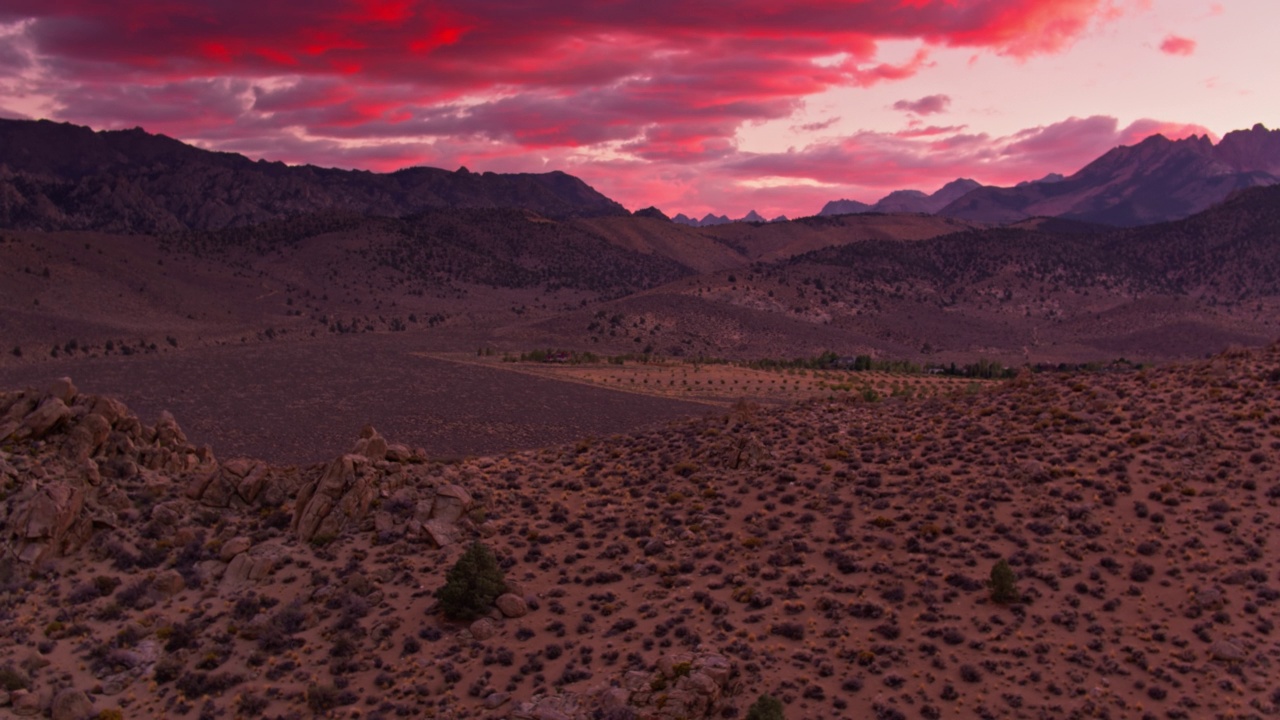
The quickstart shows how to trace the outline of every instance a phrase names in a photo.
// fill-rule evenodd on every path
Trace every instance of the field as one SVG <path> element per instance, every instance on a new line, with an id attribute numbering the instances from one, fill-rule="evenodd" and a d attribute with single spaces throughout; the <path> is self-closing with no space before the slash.
<path id="1" fill-rule="evenodd" d="M 857 397 L 870 400 L 891 397 L 934 397 L 975 391 L 991 382 L 951 376 L 873 371 L 819 370 L 796 368 L 761 368 L 742 363 L 697 361 L 677 359 L 629 360 L 617 363 L 607 361 L 572 363 L 513 361 L 514 356 L 485 356 L 450 353 L 421 353 L 421 357 L 510 372 L 568 383 L 583 384 L 655 398 L 674 399 L 727 408 L 742 400 L 771 405 L 787 404 L 807 400 Z"/>
<path id="2" fill-rule="evenodd" d="M 532 377 L 491 367 L 445 361 L 424 355 L 421 337 L 410 334 L 365 334 L 319 338 L 314 341 L 189 349 L 166 354 L 53 361 L 0 369 L 0 388 L 43 387 L 53 378 L 69 375 L 84 391 L 119 397 L 149 423 L 166 410 L 177 416 L 194 444 L 211 444 L 220 457 L 250 456 L 278 463 L 304 463 L 322 460 L 351 445 L 365 424 L 437 458 L 453 458 L 570 442 L 584 437 L 626 432 L 708 412 L 707 405 L 659 396 L 639 398 L 597 385 L 561 381 L 552 375 Z"/>

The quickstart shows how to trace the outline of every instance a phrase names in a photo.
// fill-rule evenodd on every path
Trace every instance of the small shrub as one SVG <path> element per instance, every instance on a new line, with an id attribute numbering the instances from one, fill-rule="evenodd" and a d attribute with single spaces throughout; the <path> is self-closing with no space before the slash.
<path id="1" fill-rule="evenodd" d="M 992 567 L 990 583 L 991 598 L 994 602 L 1005 604 L 1017 602 L 1020 596 L 1016 588 L 1016 575 L 1011 567 L 1005 559 L 1001 559 Z"/>
<path id="2" fill-rule="evenodd" d="M 318 715 L 325 713 L 337 707 L 339 691 L 333 685 L 320 685 L 312 683 L 307 689 L 306 694 L 307 703 L 312 712 Z"/>
<path id="3" fill-rule="evenodd" d="M 751 707 L 747 710 L 746 720 L 784 720 L 783 706 L 781 701 L 767 694 L 762 694 Z"/>

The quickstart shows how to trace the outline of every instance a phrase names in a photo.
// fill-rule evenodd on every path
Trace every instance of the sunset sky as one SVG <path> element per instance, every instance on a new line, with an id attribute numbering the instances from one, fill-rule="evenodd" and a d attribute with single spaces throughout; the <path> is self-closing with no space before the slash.
<path id="1" fill-rule="evenodd" d="M 1276 71 L 1280 66 L 1280 2 L 1269 0 L 755 0 L 734 3 L 687 0 L 524 2 L 494 0 L 0 0 L 0 117 L 51 118 L 106 129 L 141 127 L 205 147 L 287 162 L 386 171 L 416 165 L 498 171 L 569 171 L 633 210 L 655 204 L 669 214 L 814 215 L 828 199 L 849 198 L 870 202 L 897 188 L 932 190 L 961 175 L 989 184 L 1010 184 L 1056 172 L 1068 174 L 1117 144 L 1131 144 L 1156 131 L 1174 137 L 1280 124 Z"/>

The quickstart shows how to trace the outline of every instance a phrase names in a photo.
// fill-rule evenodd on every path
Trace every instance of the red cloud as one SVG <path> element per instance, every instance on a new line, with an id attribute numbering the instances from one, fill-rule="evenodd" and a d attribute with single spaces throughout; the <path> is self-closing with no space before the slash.
<path id="1" fill-rule="evenodd" d="M 1169 35 L 1165 37 L 1160 46 L 1160 50 L 1167 54 L 1173 55 L 1188 56 L 1192 55 L 1195 51 L 1197 44 L 1194 40 L 1174 35 Z"/>
<path id="2" fill-rule="evenodd" d="M 1036 137 L 998 138 L 959 134 L 960 128 L 914 128 L 898 136 L 866 134 L 798 151 L 795 162 L 813 162 L 811 171 L 765 156 L 744 157 L 735 146 L 739 129 L 750 123 L 790 118 L 808 96 L 838 87 L 866 86 L 908 78 L 925 68 L 935 47 L 962 47 L 1021 58 L 1060 51 L 1112 12 L 1113 0 L 796 0 L 744 0 L 733 5 L 666 0 L 574 1 L 517 4 L 504 0 L 131 0 L 0 0 L 0 24 L 22 24 L 22 52 L 0 51 L 0 67 L 23 69 L 29 93 L 50 99 L 56 118 L 102 127 L 145 127 L 206 146 L 288 161 L 390 170 L 401 164 L 467 165 L 492 170 L 568 170 L 632 205 L 696 197 L 707 203 L 747 190 L 732 183 L 707 183 L 708 172 L 738 173 L 753 163 L 777 168 L 780 175 L 846 185 L 851 168 L 871 169 L 865 175 L 897 187 L 932 181 L 963 160 L 1015 169 L 991 172 L 991 180 L 1016 177 L 1015 167 L 1035 165 L 1000 154 L 1017 141 L 1035 145 Z M 784 198 L 829 190 L 765 188 L 749 191 L 771 215 Z M 884 62 L 878 51 L 884 41 L 912 42 L 918 51 L 902 64 Z M 1085 159 L 1079 149 L 1059 155 L 1031 148 L 1044 166 Z M 945 110 L 945 96 L 930 96 L 906 108 L 919 115 Z"/>
<path id="3" fill-rule="evenodd" d="M 893 109 L 920 115 L 935 114 L 945 112 L 951 103 L 951 98 L 944 94 L 936 94 L 921 98 L 915 101 L 901 100 L 893 104 Z"/>
<path id="4" fill-rule="evenodd" d="M 730 141 L 740 122 L 771 119 L 804 96 L 839 86 L 863 86 L 910 77 L 928 64 L 929 46 L 967 46 L 1020 57 L 1059 50 L 1106 13 L 1107 0 L 923 0 L 843 3 L 809 0 L 780 5 L 774 0 L 745 0 L 728 12 L 721 6 L 672 0 L 514 4 L 497 0 L 251 0 L 145 0 L 104 4 L 98 0 L 9 0 L 0 10 L 0 22 L 29 21 L 26 32 L 47 72 L 44 93 L 63 103 L 62 117 L 101 126 L 131 123 L 127 115 L 90 115 L 75 102 L 86 85 L 159 87 L 199 79 L 236 78 L 253 82 L 269 77 L 343 80 L 356 96 L 417 95 L 399 117 L 438 115 L 453 100 L 468 96 L 532 95 L 545 99 L 566 98 L 592 91 L 638 100 L 646 93 L 705 111 L 691 122 L 702 127 L 712 114 Z M 590 139 L 576 131 L 514 126 L 522 120 L 508 116 L 504 136 L 528 138 L 534 147 L 550 142 L 581 143 Z M 902 65 L 876 61 L 881 40 L 915 40 L 924 46 Z M 643 139 L 652 124 L 672 125 L 672 117 L 642 110 L 629 124 L 632 139 Z M 843 54 L 847 60 L 834 65 L 814 61 Z M 768 108 L 762 116 L 744 116 L 750 107 Z M 323 135 L 327 128 L 315 125 L 307 131 Z M 243 122 L 252 122 L 252 103 Z"/>

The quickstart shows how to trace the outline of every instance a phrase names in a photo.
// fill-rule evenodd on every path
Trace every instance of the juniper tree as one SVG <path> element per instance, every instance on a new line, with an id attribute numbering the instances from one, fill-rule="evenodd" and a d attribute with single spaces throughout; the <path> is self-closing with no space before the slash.
<path id="1" fill-rule="evenodd" d="M 504 575 L 491 549 L 478 541 L 470 546 L 464 554 L 447 573 L 446 584 L 436 591 L 436 597 L 446 618 L 453 620 L 473 620 L 486 614 L 494 601 L 505 589 Z"/>
<path id="2" fill-rule="evenodd" d="M 1011 567 L 1005 559 L 1001 559 L 993 566 L 989 585 L 991 593 L 991 598 L 994 602 L 1005 604 L 1017 602 L 1020 597 L 1015 585 L 1016 581 L 1016 575 Z"/>

